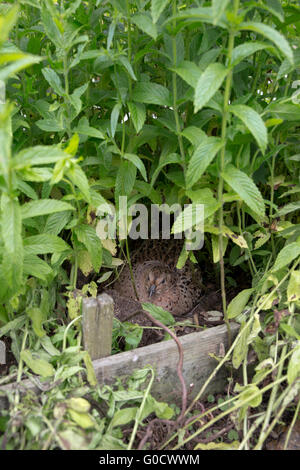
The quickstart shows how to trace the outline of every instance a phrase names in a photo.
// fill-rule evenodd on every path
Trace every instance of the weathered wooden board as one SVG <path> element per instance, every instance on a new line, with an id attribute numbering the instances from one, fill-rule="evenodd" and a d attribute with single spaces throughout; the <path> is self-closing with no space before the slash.
<path id="1" fill-rule="evenodd" d="M 129 375 L 135 370 L 150 364 L 155 368 L 156 378 L 151 393 L 157 398 L 171 403 L 179 401 L 181 396 L 180 383 L 177 376 L 176 370 L 178 359 L 178 350 L 174 341 L 170 340 L 93 361 L 95 372 L 99 384 L 112 384 L 117 377 L 124 377 Z M 209 353 L 219 354 L 219 348 L 222 343 L 227 350 L 227 330 L 225 324 L 209 329 L 180 337 L 180 341 L 183 347 L 184 354 L 183 373 L 189 392 L 189 399 L 194 397 L 216 366 L 216 361 L 210 357 Z M 214 393 L 223 391 L 227 384 L 225 370 L 221 368 L 208 387 L 205 393 Z M 21 386 L 23 390 L 30 389 L 38 392 L 39 388 L 28 380 L 23 380 Z M 234 339 L 240 326 L 231 322 L 232 333 Z M 10 384 L 0 388 L 0 390 L 12 390 L 17 384 Z M 5 406 L 5 400 L 0 397 L 0 407 Z"/>

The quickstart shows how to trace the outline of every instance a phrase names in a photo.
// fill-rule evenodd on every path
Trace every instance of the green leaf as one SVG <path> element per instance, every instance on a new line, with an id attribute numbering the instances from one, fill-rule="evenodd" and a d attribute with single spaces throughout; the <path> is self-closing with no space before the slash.
<path id="1" fill-rule="evenodd" d="M 139 409 L 138 407 L 127 407 L 129 408 L 124 408 L 120 409 L 115 412 L 111 421 L 109 425 L 109 429 L 111 429 L 114 427 L 119 426 L 123 426 L 129 423 L 134 420 L 136 416 Z"/>
<path id="2" fill-rule="evenodd" d="M 289 44 L 285 38 L 280 33 L 270 26 L 262 23 L 254 22 L 242 22 L 239 26 L 239 30 L 249 30 L 260 34 L 264 36 L 274 43 L 275 45 L 289 61 L 291 63 L 293 63 L 293 52 Z"/>
<path id="3" fill-rule="evenodd" d="M 279 253 L 271 270 L 271 272 L 275 272 L 290 264 L 293 260 L 300 256 L 300 243 L 298 242 L 292 242 L 284 247 Z"/>
<path id="4" fill-rule="evenodd" d="M 176 164 L 176 163 L 180 164 L 182 163 L 180 155 L 179 155 L 175 153 L 171 153 L 166 156 L 161 157 L 158 165 L 153 173 L 151 181 L 151 186 L 153 186 L 159 174 L 163 167 L 169 164 Z"/>
<path id="5" fill-rule="evenodd" d="M 134 154 L 125 153 L 124 156 L 124 158 L 132 162 L 140 172 L 142 175 L 145 181 L 147 182 L 147 176 L 146 169 L 142 160 L 141 159 L 141 158 Z"/>
<path id="6" fill-rule="evenodd" d="M 0 70 L 0 80 L 5 81 L 12 75 L 15 74 L 31 65 L 35 64 L 41 61 L 43 59 L 40 57 L 27 54 L 23 54 L 23 58 L 14 61 L 5 67 Z"/>
<path id="7" fill-rule="evenodd" d="M 193 62 L 187 61 L 183 61 L 177 66 L 173 68 L 170 68 L 170 70 L 175 72 L 184 80 L 191 86 L 194 88 L 196 88 L 199 78 L 201 75 L 201 69 Z"/>
<path id="8" fill-rule="evenodd" d="M 268 142 L 267 130 L 263 120 L 260 116 L 255 110 L 248 106 L 244 105 L 229 105 L 229 111 L 239 118 L 242 121 L 252 134 L 256 140 L 263 153 L 265 152 Z"/>
<path id="9" fill-rule="evenodd" d="M 91 198 L 88 179 L 85 173 L 78 164 L 75 164 L 71 166 L 71 168 L 66 172 L 66 176 L 71 180 L 73 184 L 79 188 L 85 199 L 88 203 L 91 203 Z"/>
<path id="10" fill-rule="evenodd" d="M 66 202 L 53 199 L 43 199 L 41 200 L 28 202 L 21 206 L 21 214 L 23 219 L 44 215 L 59 212 L 67 211 L 71 210 L 75 210 L 73 206 Z"/>
<path id="11" fill-rule="evenodd" d="M 29 237 L 24 239 L 24 253 L 27 257 L 32 254 L 36 255 L 50 253 L 59 253 L 70 250 L 71 248 L 63 239 L 55 235 L 44 233 L 42 234 Z"/>
<path id="12" fill-rule="evenodd" d="M 87 118 L 86 117 L 82 117 L 79 122 L 78 125 L 75 130 L 78 134 L 80 134 L 100 139 L 105 139 L 105 137 L 102 131 L 93 127 L 89 126 L 89 123 Z"/>
<path id="13" fill-rule="evenodd" d="M 126 57 L 122 55 L 120 57 L 119 55 L 118 61 L 126 70 L 132 79 L 136 81 L 137 79 L 135 75 L 134 71 L 130 63 Z"/>
<path id="14" fill-rule="evenodd" d="M 199 146 L 205 139 L 206 141 L 207 136 L 203 130 L 195 126 L 187 126 L 181 133 L 182 137 L 183 136 L 190 141 L 193 145 L 195 147 Z"/>
<path id="15" fill-rule="evenodd" d="M 91 416 L 87 413 L 81 413 L 76 411 L 72 409 L 68 409 L 68 412 L 72 420 L 79 426 L 83 429 L 88 429 L 94 427 L 95 427 L 95 422 Z"/>
<path id="16" fill-rule="evenodd" d="M 291 384 L 299 377 L 300 371 L 300 346 L 298 346 L 293 352 L 288 365 L 287 375 L 288 383 Z"/>
<path id="17" fill-rule="evenodd" d="M 221 139 L 216 137 L 208 137 L 197 147 L 191 158 L 189 162 L 187 171 L 186 176 L 186 185 L 187 189 L 191 188 L 196 182 L 198 182 L 203 174 L 223 145 Z"/>
<path id="18" fill-rule="evenodd" d="M 129 196 L 133 189 L 136 178 L 136 166 L 129 161 L 122 159 L 117 175 L 116 182 L 116 196 Z"/>
<path id="19" fill-rule="evenodd" d="M 29 166 L 44 165 L 56 162 L 66 158 L 67 156 L 66 152 L 62 149 L 57 146 L 41 146 L 29 147 L 21 151 L 14 156 L 12 160 L 12 167 L 17 170 L 25 168 Z"/>
<path id="20" fill-rule="evenodd" d="M 230 319 L 234 318 L 237 316 L 242 312 L 247 304 L 250 297 L 254 290 L 255 289 L 249 288 L 251 289 L 245 289 L 235 296 L 231 301 L 228 306 L 228 310 L 227 311 L 229 320 Z"/>
<path id="21" fill-rule="evenodd" d="M 214 22 L 213 22 L 215 25 L 218 24 L 218 21 L 226 9 L 229 2 L 229 0 L 212 0 L 212 15 L 214 19 Z"/>
<path id="22" fill-rule="evenodd" d="M 195 113 L 202 109 L 209 101 L 214 95 L 221 86 L 225 78 L 229 71 L 225 66 L 220 63 L 215 63 L 209 65 L 204 72 L 203 72 L 198 80 L 195 91 L 194 104 L 194 111 Z"/>
<path id="23" fill-rule="evenodd" d="M 284 22 L 284 11 L 281 5 L 281 1 L 279 0 L 266 0 L 266 5 L 265 5 L 262 7 L 268 10 L 273 14 L 282 22 Z"/>
<path id="24" fill-rule="evenodd" d="M 248 350 L 248 342 L 247 342 L 250 331 L 250 329 L 249 324 L 246 328 L 243 324 L 242 328 L 239 334 L 239 338 L 233 352 L 232 361 L 233 367 L 237 370 L 245 358 L 247 354 Z"/>
<path id="25" fill-rule="evenodd" d="M 224 172 L 222 176 L 226 182 L 244 201 L 250 208 L 255 213 L 261 217 L 264 217 L 265 213 L 265 207 L 263 199 L 261 194 L 257 187 L 254 183 L 252 179 L 245 173 L 234 167 L 234 166 L 230 164 L 226 166 L 226 167 Z"/>
<path id="26" fill-rule="evenodd" d="M 300 104 L 284 103 L 280 102 L 274 102 L 269 105 L 264 111 L 264 113 L 268 113 L 275 114 L 275 116 L 282 119 L 286 121 L 295 121 L 300 119 Z"/>
<path id="27" fill-rule="evenodd" d="M 65 93 L 61 83 L 60 77 L 58 75 L 54 70 L 48 67 L 41 69 L 42 74 L 54 91 L 54 92 L 60 96 L 64 96 Z"/>
<path id="28" fill-rule="evenodd" d="M 52 365 L 46 361 L 42 359 L 34 358 L 33 357 L 30 351 L 25 349 L 21 351 L 20 357 L 26 364 L 34 373 L 43 377 L 49 377 L 54 375 L 54 369 Z"/>
<path id="29" fill-rule="evenodd" d="M 151 17 L 149 16 L 145 13 L 139 13 L 134 15 L 131 19 L 132 22 L 139 28 L 144 32 L 150 36 L 155 40 L 156 40 L 158 33 L 157 29 L 156 24 L 153 23 Z"/>
<path id="30" fill-rule="evenodd" d="M 151 0 L 151 14 L 153 19 L 153 23 L 156 23 L 158 20 L 161 14 L 169 2 L 171 0 Z"/>
<path id="31" fill-rule="evenodd" d="M 35 255 L 32 255 L 28 256 L 24 256 L 23 269 L 25 274 L 29 275 L 30 276 L 36 277 L 45 281 L 47 280 L 47 275 L 48 277 L 51 273 L 52 275 L 52 270 L 50 266 L 44 261 L 42 259 Z"/>
<path id="32" fill-rule="evenodd" d="M 290 213 L 297 210 L 300 210 L 300 201 L 295 201 L 287 204 L 279 210 L 278 211 L 276 214 L 276 216 L 280 217 Z"/>
<path id="33" fill-rule="evenodd" d="M 49 215 L 43 230 L 44 233 L 50 233 L 48 234 L 58 235 L 68 223 L 71 217 L 71 215 L 70 211 L 66 211 L 64 212 L 60 212 Z"/>
<path id="34" fill-rule="evenodd" d="M 169 90 L 163 86 L 156 83 L 146 82 L 139 82 L 135 87 L 133 91 L 132 98 L 138 102 L 152 104 L 164 106 L 171 106 L 172 102 Z"/>
<path id="35" fill-rule="evenodd" d="M 300 298 L 300 270 L 298 270 L 292 272 L 290 278 L 287 290 L 287 300 L 290 302 L 295 302 L 299 300 Z"/>
<path id="36" fill-rule="evenodd" d="M 206 212 L 201 210 L 201 207 L 197 207 L 197 204 L 189 204 L 178 216 L 175 221 L 172 228 L 172 233 L 174 234 L 183 232 L 188 230 L 194 226 L 203 223 L 204 217 L 206 216 Z M 217 203 L 216 205 L 216 211 L 217 209 Z"/>
<path id="37" fill-rule="evenodd" d="M 116 130 L 119 117 L 120 111 L 122 108 L 122 104 L 120 103 L 116 103 L 112 110 L 111 115 L 111 133 L 112 137 L 114 137 Z"/>
<path id="38" fill-rule="evenodd" d="M 130 118 L 131 118 L 135 128 L 136 132 L 139 133 L 143 127 L 146 117 L 146 110 L 145 106 L 141 103 L 128 102 L 128 107 L 130 114 Z"/>
<path id="39" fill-rule="evenodd" d="M 162 323 L 167 326 L 169 325 L 173 325 L 175 322 L 173 315 L 169 312 L 160 307 L 148 302 L 143 302 L 142 305 L 143 309 L 150 313 L 153 317 Z"/>
<path id="40" fill-rule="evenodd" d="M 256 41 L 252 41 L 250 42 L 245 42 L 234 48 L 233 50 L 231 62 L 232 65 L 236 65 L 247 57 L 259 51 L 267 48 L 268 49 L 272 49 L 269 44 L 261 42 Z"/>
<path id="41" fill-rule="evenodd" d="M 6 193 L 2 193 L 1 202 L 1 230 L 3 246 L 3 250 L 2 273 L 8 286 L 17 290 L 22 280 L 23 260 L 22 222 L 21 215 L 21 209 L 17 199 L 10 199 Z"/>
<path id="42" fill-rule="evenodd" d="M 84 244 L 91 256 L 92 263 L 95 271 L 98 272 L 101 266 L 102 262 L 102 245 L 100 240 L 97 235 L 94 227 L 87 225 L 83 225 L 76 226 L 75 231 L 76 235 L 79 241 Z"/>
<path id="43" fill-rule="evenodd" d="M 49 11 L 49 6 L 51 9 L 51 3 L 50 5 L 47 3 L 43 2 L 42 4 L 41 13 L 42 24 L 44 28 L 45 32 L 48 37 L 58 48 L 63 50 L 65 45 L 62 40 L 62 36 L 56 22 L 54 20 L 55 16 L 52 17 L 51 11 Z M 53 4 L 52 9 L 54 6 Z"/>
<path id="44" fill-rule="evenodd" d="M 65 131 L 63 124 L 54 118 L 50 119 L 44 119 L 36 121 L 35 123 L 40 129 L 45 131 L 48 132 L 60 132 Z"/>
<path id="45" fill-rule="evenodd" d="M 43 328 L 43 323 L 45 320 L 44 316 L 40 308 L 36 307 L 31 307 L 26 310 L 27 315 L 28 315 L 32 322 L 33 329 L 36 334 L 39 338 L 42 338 L 46 333 L 44 329 Z"/>
<path id="46" fill-rule="evenodd" d="M 11 30 L 17 21 L 19 12 L 19 5 L 14 5 L 7 11 L 5 15 L 1 15 L 0 18 L 0 44 L 7 40 L 9 35 L 10 30 Z"/>

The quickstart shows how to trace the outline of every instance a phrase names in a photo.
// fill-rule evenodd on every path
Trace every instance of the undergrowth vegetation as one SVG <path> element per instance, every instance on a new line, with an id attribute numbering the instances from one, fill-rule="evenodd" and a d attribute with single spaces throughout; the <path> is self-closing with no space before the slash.
<path id="1" fill-rule="evenodd" d="M 51 382 L 39 398 L 11 393 L 9 411 L 0 412 L 0 442 L 3 448 L 68 448 L 129 449 L 149 445 L 149 415 L 165 422 L 168 432 L 157 448 L 220 448 L 261 449 L 276 426 L 289 418 L 290 434 L 299 414 L 300 358 L 300 202 L 300 145 L 299 140 L 300 118 L 300 8 L 297 1 L 273 0 L 185 0 L 23 0 L 0 4 L 0 179 L 1 201 L 0 266 L 0 335 L 7 337 L 17 363 L 0 384 L 35 374 Z M 150 395 L 155 373 L 150 368 L 137 372 L 123 385 L 96 387 L 91 360 L 81 345 L 80 308 L 72 294 L 78 286 L 78 272 L 94 280 L 85 286 L 84 294 L 95 295 L 102 282 L 113 280 L 130 248 L 127 240 L 100 240 L 97 234 L 98 206 L 114 207 L 118 214 L 120 196 L 127 196 L 128 207 L 138 201 L 147 204 L 205 204 L 205 242 L 200 254 L 182 250 L 179 262 L 210 259 L 220 280 L 224 317 L 231 346 L 223 357 L 216 358 L 216 371 L 225 364 L 228 370 L 229 386 L 226 401 L 202 411 L 199 406 L 212 375 L 186 411 L 157 401 Z M 200 443 L 206 430 L 226 417 L 238 432 L 235 441 Z M 116 325 L 115 336 L 125 336 L 127 347 L 137 346 L 141 335 L 133 325 Z M 182 231 L 182 219 L 188 229 L 198 225 L 189 207 L 174 221 L 173 234 Z M 226 297 L 228 287 L 241 285 L 235 274 L 237 267 L 247 280 L 249 288 L 241 290 L 230 303 Z M 231 339 L 229 323 L 233 319 L 241 324 L 238 336 Z M 241 370 L 241 378 L 235 380 L 233 372 Z"/>

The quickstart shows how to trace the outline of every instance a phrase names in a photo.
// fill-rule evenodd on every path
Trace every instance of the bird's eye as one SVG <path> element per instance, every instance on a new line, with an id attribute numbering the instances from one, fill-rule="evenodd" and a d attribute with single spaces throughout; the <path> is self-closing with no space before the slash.
<path id="1" fill-rule="evenodd" d="M 165 283 L 165 279 L 164 278 L 161 282 L 161 284 L 164 284 Z"/>

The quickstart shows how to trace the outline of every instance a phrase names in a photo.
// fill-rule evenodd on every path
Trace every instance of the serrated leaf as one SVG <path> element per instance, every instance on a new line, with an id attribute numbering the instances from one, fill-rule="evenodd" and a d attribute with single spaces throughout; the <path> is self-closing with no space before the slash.
<path id="1" fill-rule="evenodd" d="M 146 110 L 145 106 L 141 103 L 128 102 L 128 107 L 130 114 L 130 118 L 131 118 L 135 128 L 136 132 L 139 133 L 143 127 L 146 117 Z"/>
<path id="2" fill-rule="evenodd" d="M 214 137 L 208 137 L 199 145 L 193 154 L 189 162 L 187 171 L 186 176 L 186 185 L 187 189 L 191 188 L 195 183 L 199 181 L 201 177 L 209 165 L 213 160 L 218 152 L 222 148 L 223 144 L 220 138 Z"/>
<path id="3" fill-rule="evenodd" d="M 173 225 L 171 233 L 175 234 L 180 233 L 184 231 L 188 231 L 190 229 L 195 226 L 202 225 L 205 217 L 209 216 L 207 212 L 201 203 L 192 204 L 188 204 L 184 209 L 177 217 Z M 208 206 L 208 209 L 213 213 L 217 209 L 218 205 L 217 202 L 215 206 Z"/>
<path id="4" fill-rule="evenodd" d="M 263 199 L 261 194 L 251 178 L 243 172 L 233 166 L 234 165 L 228 164 L 223 174 L 224 179 L 229 186 L 236 192 L 255 213 L 261 217 L 264 217 L 265 213 L 265 207 Z"/>
<path id="5" fill-rule="evenodd" d="M 57 252 L 58 253 L 72 249 L 63 239 L 55 235 L 43 233 L 43 234 L 28 237 L 24 239 L 24 254 L 28 256 L 32 254 L 36 255 L 49 253 L 53 253 Z"/>
<path id="6" fill-rule="evenodd" d="M 32 308 L 27 308 L 26 312 L 32 322 L 33 329 L 36 334 L 39 338 L 42 338 L 46 333 L 44 329 L 43 328 L 43 323 L 45 320 L 43 313 L 40 308 L 36 307 L 30 307 Z"/>
<path id="7" fill-rule="evenodd" d="M 131 19 L 132 22 L 139 28 L 144 32 L 150 36 L 155 40 L 156 40 L 158 33 L 157 28 L 155 23 L 153 23 L 151 17 L 149 16 L 145 13 L 136 13 Z"/>
<path id="8" fill-rule="evenodd" d="M 137 170 L 135 165 L 133 165 L 130 161 L 126 160 L 122 160 L 119 168 L 116 180 L 116 196 L 120 196 L 124 195 L 129 196 L 133 189 L 136 177 Z"/>
<path id="9" fill-rule="evenodd" d="M 66 158 L 66 152 L 62 149 L 57 146 L 36 146 L 27 148 L 19 152 L 13 157 L 12 162 L 12 166 L 16 171 L 29 166 L 44 165 L 54 163 Z"/>
<path id="10" fill-rule="evenodd" d="M 54 92 L 60 96 L 63 96 L 65 93 L 61 83 L 60 77 L 58 75 L 54 70 L 48 67 L 41 69 L 42 74 L 54 91 Z"/>
<path id="11" fill-rule="evenodd" d="M 79 412 L 72 409 L 68 409 L 68 412 L 72 420 L 82 428 L 87 429 L 95 426 L 95 423 L 92 417 L 87 413 L 79 413 Z"/>
<path id="12" fill-rule="evenodd" d="M 173 325 L 175 322 L 173 315 L 169 312 L 160 307 L 153 304 L 147 302 L 143 302 L 142 305 L 143 309 L 150 313 L 152 316 L 167 326 L 169 325 Z"/>
<path id="13" fill-rule="evenodd" d="M 300 373 L 300 346 L 298 346 L 292 354 L 291 358 L 290 358 L 288 366 L 287 375 L 288 383 L 291 384 L 299 377 Z"/>
<path id="14" fill-rule="evenodd" d="M 229 71 L 225 66 L 220 63 L 215 63 L 209 65 L 201 75 L 197 83 L 195 91 L 194 104 L 194 111 L 195 113 L 202 109 L 209 101 L 215 94 L 222 84 Z"/>
<path id="15" fill-rule="evenodd" d="M 252 134 L 257 142 L 263 153 L 265 152 L 268 142 L 267 130 L 263 120 L 260 116 L 255 110 L 248 106 L 244 105 L 229 105 L 229 111 L 239 118 L 242 121 Z"/>

